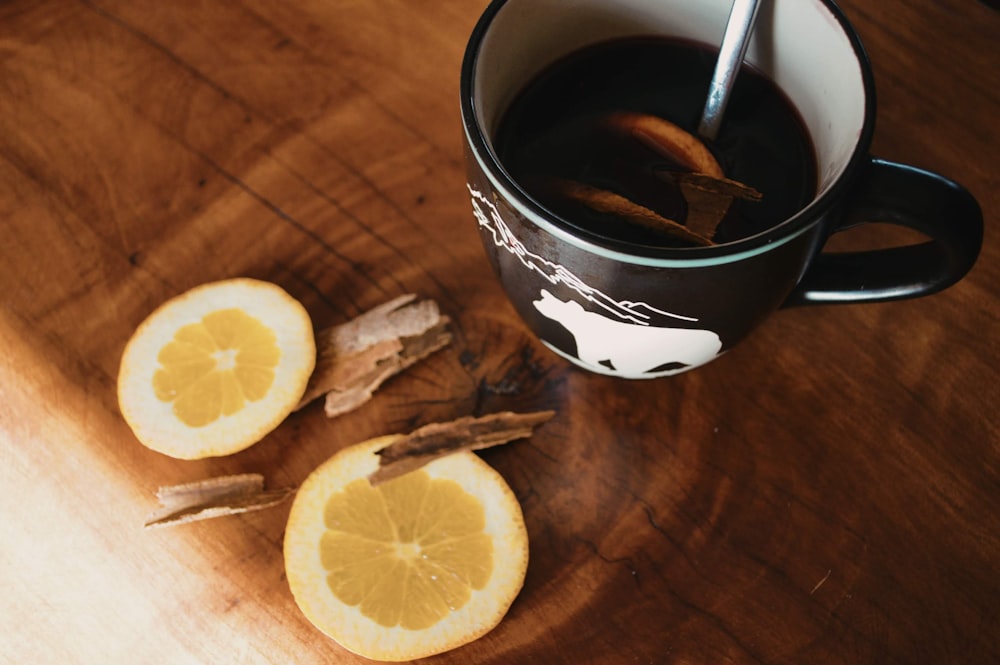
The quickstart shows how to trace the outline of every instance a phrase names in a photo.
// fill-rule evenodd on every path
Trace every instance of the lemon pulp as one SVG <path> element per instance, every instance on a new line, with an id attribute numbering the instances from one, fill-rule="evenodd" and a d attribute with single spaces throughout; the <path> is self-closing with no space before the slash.
<path id="1" fill-rule="evenodd" d="M 259 321 L 237 307 L 213 312 L 203 317 L 200 322 L 183 326 L 175 333 L 174 338 L 161 349 L 157 357 L 160 367 L 152 377 L 153 387 L 158 400 L 173 403 L 173 412 L 183 422 L 192 427 L 200 427 L 214 422 L 222 415 L 231 415 L 240 411 L 247 401 L 258 401 L 266 395 L 274 380 L 274 369 L 282 356 L 274 332 Z"/>
<path id="2" fill-rule="evenodd" d="M 374 488 L 364 479 L 355 480 L 328 500 L 325 512 L 326 530 L 320 543 L 322 565 L 328 571 L 327 583 L 335 596 L 347 605 L 358 606 L 362 614 L 386 627 L 398 626 L 414 630 L 428 628 L 469 601 L 471 590 L 483 588 L 490 578 L 493 562 L 492 540 L 484 533 L 485 517 L 481 504 L 452 480 L 432 479 L 424 471 L 416 471 Z"/>
<path id="3" fill-rule="evenodd" d="M 504 478 L 475 454 L 464 450 L 435 460 L 420 469 L 372 487 L 367 477 L 379 468 L 378 451 L 401 438 L 394 434 L 343 448 L 312 472 L 299 488 L 290 512 L 284 540 L 285 570 L 294 600 L 309 621 L 350 651 L 374 660 L 404 661 L 440 653 L 480 638 L 499 624 L 523 585 L 528 561 L 528 539 L 520 505 Z"/>

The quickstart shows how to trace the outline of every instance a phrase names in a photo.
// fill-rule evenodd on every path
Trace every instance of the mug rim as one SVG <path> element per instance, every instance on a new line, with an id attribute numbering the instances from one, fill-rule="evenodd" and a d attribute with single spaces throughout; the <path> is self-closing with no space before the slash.
<path id="1" fill-rule="evenodd" d="M 465 136 L 473 156 L 492 185 L 526 218 L 552 235 L 584 250 L 624 262 L 660 267 L 712 265 L 740 260 L 768 251 L 792 240 L 813 227 L 833 208 L 869 156 L 868 152 L 874 132 L 876 105 L 874 78 L 870 61 L 859 35 L 834 0 L 817 0 L 829 10 L 849 43 L 858 62 L 864 100 L 864 120 L 856 142 L 842 172 L 834 182 L 805 206 L 783 221 L 759 233 L 735 241 L 707 247 L 658 247 L 627 242 L 590 232 L 568 222 L 539 204 L 511 177 L 499 160 L 478 120 L 474 82 L 482 42 L 495 17 L 509 0 L 492 0 L 480 17 L 471 34 L 464 54 L 460 77 L 460 100 Z"/>

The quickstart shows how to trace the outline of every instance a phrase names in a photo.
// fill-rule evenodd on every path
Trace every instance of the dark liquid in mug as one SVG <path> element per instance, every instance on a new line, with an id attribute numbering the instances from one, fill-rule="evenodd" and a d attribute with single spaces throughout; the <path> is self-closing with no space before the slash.
<path id="1" fill-rule="evenodd" d="M 501 163 L 532 198 L 566 222 L 605 237 L 638 244 L 669 247 L 690 246 L 689 242 L 645 227 L 623 223 L 614 214 L 598 212 L 555 191 L 549 185 L 555 177 L 613 192 L 681 224 L 687 219 L 687 204 L 678 186 L 663 174 L 684 168 L 624 134 L 607 131 L 604 121 L 614 111 L 634 111 L 663 117 L 695 135 L 717 57 L 717 49 L 687 41 L 651 37 L 619 39 L 587 47 L 568 56 L 546 69 L 520 93 L 501 120 L 495 142 Z M 759 202 L 736 200 L 715 231 L 714 242 L 724 243 L 757 234 L 787 219 L 813 199 L 816 187 L 816 162 L 813 147 L 797 111 L 781 90 L 766 77 L 745 65 L 736 82 L 717 139 L 706 143 L 728 177 L 753 187 L 763 195 Z"/>

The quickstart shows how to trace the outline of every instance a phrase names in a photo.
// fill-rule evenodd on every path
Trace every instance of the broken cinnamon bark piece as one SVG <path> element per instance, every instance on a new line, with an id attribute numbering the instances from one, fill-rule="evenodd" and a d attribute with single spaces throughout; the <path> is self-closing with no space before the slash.
<path id="1" fill-rule="evenodd" d="M 718 178 L 724 178 L 724 172 L 716 159 L 704 144 L 695 136 L 672 122 L 654 115 L 628 111 L 617 111 L 607 115 L 605 121 L 608 127 L 615 131 L 632 136 L 662 156 L 674 161 L 694 172 Z"/>
<path id="2" fill-rule="evenodd" d="M 535 428 L 554 416 L 554 410 L 521 414 L 506 411 L 479 417 L 468 416 L 446 423 L 433 423 L 417 429 L 377 452 L 379 456 L 379 468 L 367 477 L 373 486 L 417 469 L 440 457 L 463 450 L 479 450 L 530 436 Z"/>
<path id="3" fill-rule="evenodd" d="M 722 177 L 716 177 L 700 173 L 671 172 L 670 176 L 683 187 L 700 190 L 709 193 L 757 202 L 762 199 L 762 194 L 756 189 L 738 181 Z"/>
<path id="4" fill-rule="evenodd" d="M 653 115 L 627 111 L 620 111 L 609 114 L 605 120 L 606 125 L 614 131 L 629 135 L 660 155 L 691 171 L 662 170 L 657 173 L 674 181 L 688 205 L 688 211 L 683 226 L 693 234 L 705 238 L 712 238 L 719 224 L 725 216 L 735 197 L 758 202 L 761 198 L 760 192 L 740 182 L 726 178 L 723 169 L 707 147 L 698 137 L 666 119 Z"/>
<path id="5" fill-rule="evenodd" d="M 295 488 L 285 488 L 274 490 L 264 490 L 264 478 L 259 474 L 238 474 L 177 485 L 160 487 L 156 494 L 162 507 L 147 517 L 144 527 L 148 528 L 174 525 L 268 508 L 279 504 L 295 492 Z"/>
<path id="6" fill-rule="evenodd" d="M 684 225 L 663 216 L 616 193 L 573 181 L 558 179 L 551 179 L 550 186 L 561 195 L 577 201 L 598 212 L 612 214 L 626 221 L 676 237 L 700 246 L 712 245 L 710 238 L 694 231 Z"/>
<path id="7" fill-rule="evenodd" d="M 323 330 L 317 336 L 317 363 L 298 410 L 318 397 L 325 395 L 324 409 L 327 416 L 332 417 L 351 411 L 370 399 L 377 388 L 385 381 L 450 343 L 452 336 L 448 328 L 449 318 L 441 314 L 435 300 L 415 301 L 415 294 L 408 294 L 394 299 L 371 310 L 346 323 Z"/>
<path id="8" fill-rule="evenodd" d="M 718 178 L 701 173 L 692 173 L 657 171 L 662 176 L 671 179 L 678 185 L 689 206 L 685 226 L 692 231 L 707 237 L 713 237 L 718 226 L 736 198 L 757 202 L 763 197 L 759 191 L 738 181 L 725 178 Z"/>

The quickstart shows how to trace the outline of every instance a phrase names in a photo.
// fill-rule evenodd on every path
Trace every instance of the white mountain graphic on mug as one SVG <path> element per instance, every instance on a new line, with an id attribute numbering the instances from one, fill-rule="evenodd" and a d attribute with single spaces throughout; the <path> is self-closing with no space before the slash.
<path id="1" fill-rule="evenodd" d="M 573 356 L 543 340 L 546 345 L 557 353 L 596 372 L 628 378 L 650 378 L 674 374 L 708 362 L 721 352 L 721 340 L 714 331 L 675 327 L 669 324 L 679 321 L 697 323 L 695 318 L 661 310 L 646 303 L 629 300 L 617 300 L 589 285 L 564 266 L 529 251 L 507 226 L 496 206 L 475 187 L 468 184 L 475 216 L 481 228 L 489 232 L 495 246 L 504 249 L 517 258 L 522 266 L 554 286 L 563 284 L 599 311 L 590 311 L 572 299 L 564 301 L 543 288 L 533 304 L 540 313 L 563 326 L 573 336 L 578 354 Z"/>

